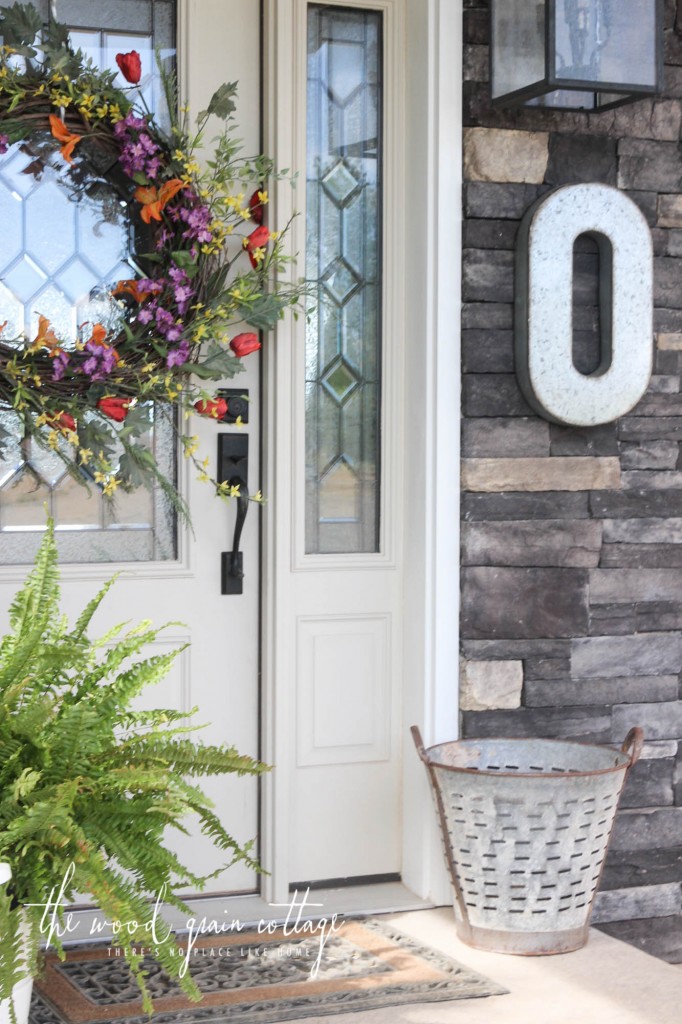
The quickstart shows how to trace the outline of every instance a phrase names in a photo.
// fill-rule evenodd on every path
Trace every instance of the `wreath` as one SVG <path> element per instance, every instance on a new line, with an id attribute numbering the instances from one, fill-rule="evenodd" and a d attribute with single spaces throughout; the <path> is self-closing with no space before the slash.
<path id="1" fill-rule="evenodd" d="M 286 308 L 300 303 L 301 287 L 279 283 L 285 262 L 282 235 L 267 227 L 268 182 L 280 176 L 266 156 L 243 157 L 234 134 L 236 83 L 223 84 L 191 125 L 186 106 L 179 110 L 174 72 L 156 55 L 171 128 L 165 130 L 146 106 L 140 86 L 142 61 L 136 51 L 115 55 L 127 88 L 118 88 L 115 71 L 98 69 L 82 52 L 71 49 L 67 27 L 53 22 L 46 28 L 32 4 L 0 6 L 0 155 L 16 149 L 27 157 L 23 172 L 39 179 L 50 169 L 75 203 L 95 196 L 113 215 L 128 217 L 134 274 L 105 284 L 110 312 L 105 321 L 80 322 L 75 337 L 61 337 L 41 310 L 31 337 L 7 337 L 7 321 L 0 332 L 0 408 L 16 413 L 25 436 L 58 453 L 77 480 L 98 486 L 106 497 L 157 482 L 186 515 L 174 481 L 163 476 L 145 439 L 154 416 L 171 416 L 185 453 L 222 498 L 236 493 L 228 482 L 212 479 L 188 425 L 193 414 L 222 420 L 228 404 L 208 383 L 230 378 L 243 369 L 242 358 L 261 347 L 259 332 L 271 330 Z M 225 122 L 211 159 L 202 171 L 196 158 L 211 116 Z"/>

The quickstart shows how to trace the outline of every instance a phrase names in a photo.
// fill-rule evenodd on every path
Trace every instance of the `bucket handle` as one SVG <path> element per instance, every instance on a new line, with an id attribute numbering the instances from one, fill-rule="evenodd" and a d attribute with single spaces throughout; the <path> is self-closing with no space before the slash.
<path id="1" fill-rule="evenodd" d="M 622 753 L 628 753 L 630 757 L 630 763 L 629 768 L 633 767 L 639 759 L 642 751 L 644 742 L 643 731 L 640 727 L 633 727 L 628 732 L 623 742 L 621 749 Z"/>
<path id="2" fill-rule="evenodd" d="M 425 748 L 423 742 L 419 726 L 413 725 L 410 731 L 418 753 L 420 758 L 425 765 L 429 766 L 429 759 Z"/>

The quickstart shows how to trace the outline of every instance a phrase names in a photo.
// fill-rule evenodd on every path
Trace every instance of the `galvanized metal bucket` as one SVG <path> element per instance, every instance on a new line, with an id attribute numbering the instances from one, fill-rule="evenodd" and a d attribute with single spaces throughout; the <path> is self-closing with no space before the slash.
<path id="1" fill-rule="evenodd" d="M 620 795 L 628 769 L 637 762 L 643 745 L 642 729 L 630 730 L 620 750 L 575 742 L 535 739 L 486 739 L 449 742 L 425 749 L 417 726 L 411 729 L 416 748 L 428 770 L 440 823 L 446 860 L 452 882 L 457 933 L 464 942 L 484 950 L 530 955 L 568 952 L 580 948 L 587 940 L 590 914 L 601 875 Z"/>

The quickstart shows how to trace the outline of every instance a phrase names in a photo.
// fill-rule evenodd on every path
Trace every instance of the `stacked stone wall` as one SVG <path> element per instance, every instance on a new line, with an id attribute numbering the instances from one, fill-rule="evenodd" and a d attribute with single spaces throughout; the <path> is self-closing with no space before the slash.
<path id="1" fill-rule="evenodd" d="M 547 736 L 620 744 L 631 725 L 641 725 L 647 740 L 642 760 L 630 774 L 593 919 L 610 932 L 677 963 L 682 961 L 682 272 L 682 3 L 666 2 L 666 84 L 663 96 L 599 114 L 491 110 L 488 85 L 489 10 L 486 0 L 465 0 L 465 146 L 463 309 L 462 735 Z M 647 394 L 631 412 L 617 422 L 590 429 L 562 428 L 533 414 L 516 384 L 513 347 L 514 244 L 520 218 L 537 197 L 561 184 L 599 181 L 623 189 L 643 212 L 652 230 L 655 258 L 655 369 Z M 586 373 L 598 365 L 598 252 L 587 237 L 579 242 L 574 262 L 575 364 Z"/>

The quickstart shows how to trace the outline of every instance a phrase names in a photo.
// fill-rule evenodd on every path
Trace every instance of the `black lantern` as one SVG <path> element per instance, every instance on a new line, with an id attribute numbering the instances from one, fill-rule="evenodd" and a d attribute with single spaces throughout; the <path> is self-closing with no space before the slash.
<path id="1" fill-rule="evenodd" d="M 491 0 L 491 73 L 492 99 L 495 104 L 511 106 L 520 105 L 593 111 L 608 109 L 661 91 L 663 76 L 663 0 Z"/>

